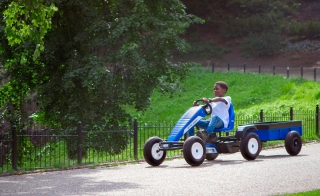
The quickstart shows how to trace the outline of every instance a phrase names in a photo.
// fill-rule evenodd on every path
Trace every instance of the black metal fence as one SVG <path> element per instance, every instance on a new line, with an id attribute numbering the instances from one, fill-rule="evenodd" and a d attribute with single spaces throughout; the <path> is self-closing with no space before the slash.
<path id="1" fill-rule="evenodd" d="M 117 128 L 117 130 L 107 130 L 97 131 L 85 130 L 82 126 L 80 122 L 75 127 L 76 131 L 72 134 L 63 130 L 55 130 L 44 127 L 29 127 L 18 131 L 17 126 L 12 126 L 11 132 L 0 137 L 0 174 L 19 171 L 21 172 L 39 170 L 62 169 L 67 168 L 78 167 L 82 165 L 115 164 L 122 162 L 134 161 L 143 159 L 143 149 L 145 141 L 150 137 L 157 136 L 163 139 L 167 138 L 175 124 L 171 122 L 146 122 L 148 123 L 139 122 L 135 119 L 133 125 L 127 125 Z M 247 116 L 249 115 L 236 115 L 235 128 L 229 135 L 233 135 L 238 125 L 243 124 L 248 124 L 257 122 L 276 121 L 301 120 L 303 124 L 303 135 L 302 137 L 304 141 L 314 140 L 319 138 L 319 107 L 317 104 L 315 110 L 303 110 L 295 111 L 292 107 L 286 112 L 266 112 L 261 110 L 259 115 Z M 115 148 L 118 141 L 114 140 L 107 140 L 113 134 L 121 134 L 121 140 L 126 143 L 120 151 Z M 182 155 L 181 151 L 167 151 L 167 157 L 173 157 Z M 76 144 L 73 149 L 69 147 L 68 141 L 72 141 Z M 106 141 L 106 145 L 96 142 L 96 138 Z M 23 141 L 23 146 L 17 145 Z M 70 154 L 70 150 L 75 152 Z"/>
<path id="2" fill-rule="evenodd" d="M 298 77 L 310 80 L 316 81 L 320 81 L 320 72 L 317 67 L 299 67 L 281 66 L 269 65 L 271 66 L 253 65 L 244 64 L 240 65 L 233 65 L 229 63 L 225 65 L 216 65 L 216 64 L 212 62 L 211 64 L 212 72 L 221 72 L 234 71 L 238 71 L 252 73 L 266 74 L 281 75 L 288 78 L 291 77 Z"/>

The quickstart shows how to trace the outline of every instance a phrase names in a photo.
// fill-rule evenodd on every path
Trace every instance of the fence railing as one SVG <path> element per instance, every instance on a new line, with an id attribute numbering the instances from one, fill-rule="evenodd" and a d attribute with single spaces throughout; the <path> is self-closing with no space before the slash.
<path id="1" fill-rule="evenodd" d="M 120 162 L 133 161 L 143 159 L 143 149 L 145 141 L 152 136 L 157 136 L 165 140 L 169 135 L 175 123 L 171 122 L 146 122 L 148 123 L 139 122 L 135 119 L 133 125 L 128 125 L 119 127 L 115 130 L 92 131 L 84 129 L 80 122 L 75 127 L 76 131 L 72 134 L 63 130 L 55 130 L 47 128 L 35 129 L 36 128 L 17 130 L 17 126 L 12 126 L 11 132 L 5 135 L 0 136 L 0 174 L 18 171 L 24 172 L 25 171 L 39 170 L 58 169 L 76 167 L 83 165 L 110 164 Z M 292 107 L 285 113 L 260 111 L 259 115 L 247 116 L 249 115 L 236 115 L 235 128 L 230 134 L 234 134 L 238 125 L 260 122 L 277 121 L 302 120 L 303 134 L 302 139 L 305 141 L 319 139 L 319 107 L 317 104 L 315 110 L 303 110 L 295 111 Z M 182 156 L 182 151 L 167 151 L 167 157 Z M 113 139 L 118 137 L 122 143 L 120 150 L 116 148 L 119 144 L 118 140 Z M 74 147 L 70 147 L 70 141 L 73 141 Z M 17 144 L 24 140 L 23 146 Z"/>
<path id="2" fill-rule="evenodd" d="M 310 80 L 319 81 L 320 81 L 320 72 L 317 67 L 299 67 L 281 66 L 269 65 L 271 66 L 251 65 L 246 64 L 238 65 L 233 65 L 229 63 L 225 65 L 216 65 L 213 61 L 211 64 L 212 72 L 221 72 L 234 71 L 238 71 L 246 73 L 253 73 L 266 74 L 281 75 L 288 78 L 291 77 L 298 77 Z"/>

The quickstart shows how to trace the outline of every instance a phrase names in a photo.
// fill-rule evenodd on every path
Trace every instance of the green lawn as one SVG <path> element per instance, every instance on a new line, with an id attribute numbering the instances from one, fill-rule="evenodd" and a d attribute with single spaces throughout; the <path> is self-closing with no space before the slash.
<path id="1" fill-rule="evenodd" d="M 258 115 L 261 108 L 266 112 L 288 112 L 291 105 L 296 110 L 311 110 L 315 111 L 316 106 L 320 101 L 320 85 L 319 83 L 298 78 L 291 78 L 287 79 L 282 76 L 275 76 L 266 74 L 244 73 L 237 72 L 219 73 L 211 73 L 211 69 L 198 68 L 193 68 L 187 80 L 183 83 L 184 89 L 180 91 L 175 92 L 171 99 L 169 94 L 162 94 L 155 90 L 151 98 L 151 107 L 144 112 L 137 112 L 130 107 L 126 106 L 126 110 L 140 121 L 148 122 L 149 121 L 171 121 L 176 122 L 181 116 L 192 104 L 194 100 L 204 97 L 213 97 L 213 86 L 215 82 L 221 80 L 227 82 L 229 89 L 227 95 L 231 96 L 237 115 L 243 114 L 248 115 Z"/>
<path id="2" fill-rule="evenodd" d="M 320 194 L 320 189 L 318 190 L 316 190 L 304 192 L 289 194 L 284 194 L 280 196 L 319 196 Z"/>

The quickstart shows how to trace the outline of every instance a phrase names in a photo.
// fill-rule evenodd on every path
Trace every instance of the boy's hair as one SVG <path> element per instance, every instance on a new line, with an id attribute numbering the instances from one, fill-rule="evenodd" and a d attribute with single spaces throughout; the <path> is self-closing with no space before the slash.
<path id="1" fill-rule="evenodd" d="M 225 82 L 221 81 L 219 81 L 214 84 L 220 85 L 221 88 L 226 89 L 226 93 L 228 90 L 228 86 Z"/>

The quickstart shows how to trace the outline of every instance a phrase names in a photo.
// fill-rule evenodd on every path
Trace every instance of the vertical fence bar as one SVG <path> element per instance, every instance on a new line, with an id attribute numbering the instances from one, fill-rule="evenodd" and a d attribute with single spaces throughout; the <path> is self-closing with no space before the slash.
<path id="1" fill-rule="evenodd" d="M 316 68 L 314 68 L 314 80 L 316 83 Z"/>
<path id="2" fill-rule="evenodd" d="M 292 122 L 293 118 L 293 106 L 290 106 L 290 119 Z"/>
<path id="3" fill-rule="evenodd" d="M 319 106 L 317 103 L 316 108 L 316 133 L 319 137 L 320 136 L 319 129 Z"/>
<path id="4" fill-rule="evenodd" d="M 138 157 L 138 125 L 137 118 L 134 118 L 134 158 L 137 159 Z"/>
<path id="5" fill-rule="evenodd" d="M 78 164 L 79 165 L 83 164 L 82 163 L 82 125 L 80 121 L 78 123 L 78 130 L 77 128 L 78 134 L 78 149 L 77 147 L 78 154 L 77 152 L 78 156 L 77 158 Z"/>
<path id="6" fill-rule="evenodd" d="M 18 144 L 17 138 L 17 134 L 16 130 L 17 128 L 15 124 L 12 128 L 12 169 L 17 171 L 18 170 L 17 167 L 17 142 Z"/>
<path id="7" fill-rule="evenodd" d="M 259 75 L 261 72 L 261 65 L 259 63 Z"/>
<path id="8" fill-rule="evenodd" d="M 212 62 L 212 73 L 214 73 L 214 62 Z"/>
<path id="9" fill-rule="evenodd" d="M 230 63 L 228 63 L 228 71 L 230 71 Z"/>
<path id="10" fill-rule="evenodd" d="M 275 75 L 275 65 L 273 65 L 273 75 Z"/>
<path id="11" fill-rule="evenodd" d="M 263 109 L 261 109 L 260 112 L 260 122 L 263 122 L 264 120 L 264 116 Z"/>
<path id="12" fill-rule="evenodd" d="M 244 74 L 246 71 L 246 64 L 242 65 L 244 66 Z"/>
<path id="13" fill-rule="evenodd" d="M 287 70 L 287 78 L 289 78 L 289 73 L 290 67 L 288 65 Z"/>
<path id="14" fill-rule="evenodd" d="M 303 79 L 303 67 L 301 67 L 301 79 Z"/>

